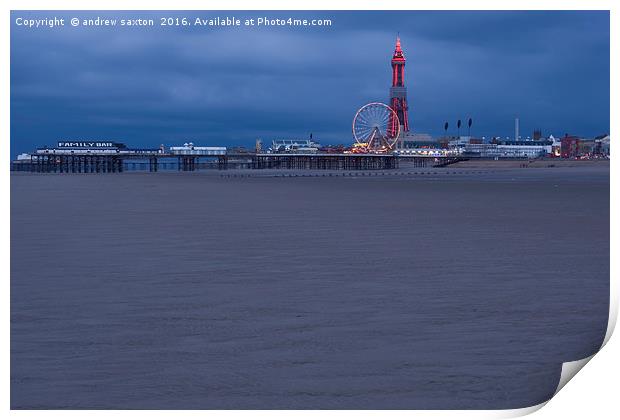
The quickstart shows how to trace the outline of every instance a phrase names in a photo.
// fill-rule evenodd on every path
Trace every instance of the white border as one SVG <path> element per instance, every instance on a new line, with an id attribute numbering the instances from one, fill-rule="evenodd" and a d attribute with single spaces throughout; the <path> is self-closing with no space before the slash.
<path id="1" fill-rule="evenodd" d="M 618 27 L 619 23 L 617 2 L 609 0 L 520 0 L 491 1 L 487 0 L 436 0 L 432 2 L 417 0 L 392 0 L 380 2 L 369 0 L 346 1 L 338 0 L 291 1 L 275 0 L 262 0 L 259 7 L 249 1 L 229 0 L 225 2 L 215 2 L 188 0 L 138 2 L 133 0 L 84 1 L 72 0 L 39 0 L 25 1 L 10 0 L 2 2 L 3 22 L 0 37 L 2 64 L 0 71 L 1 112 L 2 158 L 0 183 L 4 197 L 9 197 L 10 182 L 9 167 L 10 134 L 9 123 L 10 97 L 9 58 L 10 10 L 44 10 L 48 9 L 69 10 L 316 10 L 540 10 L 566 9 L 571 10 L 611 10 L 611 116 L 618 116 L 618 47 Z M 292 416 L 299 418 L 314 418 L 318 415 L 332 417 L 347 415 L 362 419 L 388 416 L 392 418 L 469 418 L 476 419 L 513 417 L 534 412 L 546 404 L 517 410 L 479 411 L 268 411 L 130 411 L 10 411 L 11 416 L 25 418 L 44 416 L 53 418 L 102 417 L 119 416 L 123 418 L 146 415 L 153 418 L 186 417 L 248 418 L 288 419 Z M 606 413 L 605 419 L 617 410 L 615 385 L 620 349 L 616 339 L 606 346 L 605 351 L 595 357 L 578 381 L 570 385 L 549 402 L 549 407 L 534 414 L 539 418 L 553 418 L 576 419 L 598 413 Z M 1 390 L 5 410 L 9 410 L 10 374 L 9 330 L 10 304 L 9 267 L 10 235 L 6 234 L 2 246 L 4 311 L 2 356 L 4 379 Z M 616 321 L 618 309 L 617 265 L 611 257 L 611 301 L 610 318 L 605 343 L 609 341 Z M 611 160 L 611 215 L 619 213 L 615 179 L 617 175 L 615 160 Z M 611 255 L 615 256 L 618 223 L 611 217 Z M 9 220 L 10 214 L 9 199 L 2 208 L 7 234 L 10 228 Z M 574 371 L 579 361 L 565 365 L 562 376 L 566 378 L 570 369 Z M 618 118 L 611 120 L 611 132 L 615 135 L 618 131 Z M 596 401 L 596 407 L 589 406 Z"/>

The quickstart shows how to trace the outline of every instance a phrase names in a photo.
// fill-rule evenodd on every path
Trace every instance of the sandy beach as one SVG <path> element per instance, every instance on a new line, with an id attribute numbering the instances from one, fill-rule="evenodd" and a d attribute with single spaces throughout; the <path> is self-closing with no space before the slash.
<path id="1" fill-rule="evenodd" d="M 398 168 L 397 173 L 377 175 L 252 171 L 208 171 L 193 173 L 142 173 L 66 175 L 20 174 L 11 175 L 11 408 L 212 409 L 241 408 L 388 409 L 498 409 L 531 406 L 549 398 L 556 389 L 562 362 L 587 357 L 598 349 L 605 334 L 609 299 L 609 166 L 520 168 L 473 167 L 466 163 L 446 168 Z"/>

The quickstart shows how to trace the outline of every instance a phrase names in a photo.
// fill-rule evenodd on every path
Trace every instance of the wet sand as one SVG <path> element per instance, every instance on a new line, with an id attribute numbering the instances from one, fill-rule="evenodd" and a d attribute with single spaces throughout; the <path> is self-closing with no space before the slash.
<path id="1" fill-rule="evenodd" d="M 611 162 L 607 159 L 595 159 L 587 160 L 565 159 L 557 159 L 518 159 L 512 160 L 508 159 L 502 160 L 478 159 L 472 159 L 458 162 L 449 166 L 456 169 L 468 168 L 476 168 L 483 169 L 496 168 L 500 169 L 517 168 L 525 167 L 530 168 L 573 168 L 586 169 L 595 167 L 604 168 L 609 168 Z M 576 172 L 577 176 L 581 172 Z"/>
<path id="2" fill-rule="evenodd" d="M 595 165 L 585 168 L 523 168 L 478 170 L 459 168 L 402 168 L 382 175 L 261 171 L 57 175 L 11 174 L 11 408 L 217 409 L 221 408 L 406 409 L 494 409 L 530 406 L 550 398 L 557 386 L 562 362 L 586 357 L 598 349 L 605 334 L 609 300 L 609 167 Z"/>

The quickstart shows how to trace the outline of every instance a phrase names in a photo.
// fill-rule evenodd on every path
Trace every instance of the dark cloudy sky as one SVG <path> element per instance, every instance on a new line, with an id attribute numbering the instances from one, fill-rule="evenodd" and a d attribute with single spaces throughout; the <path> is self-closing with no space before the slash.
<path id="1" fill-rule="evenodd" d="M 170 12 L 57 12 L 12 12 L 11 43 L 11 141 L 12 155 L 63 139 L 114 139 L 135 146 L 171 145 L 191 140 L 204 145 L 252 145 L 258 136 L 268 143 L 275 137 L 306 137 L 311 132 L 324 143 L 351 143 L 350 124 L 356 109 L 370 101 L 388 101 L 391 56 L 398 31 L 407 59 L 406 75 L 412 131 L 442 135 L 444 120 L 455 126 L 456 119 L 474 118 L 474 136 L 512 135 L 515 115 L 520 117 L 522 134 L 529 136 L 534 128 L 541 128 L 545 134 L 594 136 L 609 131 L 609 12 Z M 17 17 L 37 18 L 50 17 L 153 17 L 158 25 L 160 16 L 212 17 L 217 16 L 330 18 L 334 22 L 330 28 L 101 28 L 53 28 L 25 29 L 14 24 Z"/>

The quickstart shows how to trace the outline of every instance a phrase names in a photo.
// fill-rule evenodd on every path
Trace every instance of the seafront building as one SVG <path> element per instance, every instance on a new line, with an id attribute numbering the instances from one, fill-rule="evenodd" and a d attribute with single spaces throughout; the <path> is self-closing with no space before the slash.
<path id="1" fill-rule="evenodd" d="M 428 149 L 440 149 L 439 145 L 435 139 L 428 134 L 422 133 L 415 133 L 410 130 L 410 117 L 409 113 L 410 103 L 407 97 L 407 88 L 405 82 L 405 71 L 406 59 L 402 47 L 400 38 L 397 37 L 395 48 L 391 61 L 392 73 L 392 81 L 389 93 L 389 103 L 391 108 L 396 112 L 400 126 L 399 137 L 396 143 L 396 152 L 403 154 L 408 154 L 413 153 L 417 149 L 424 149 L 421 153 L 428 151 Z M 395 118 L 390 118 L 388 129 L 388 134 L 398 132 L 397 127 L 392 126 L 397 123 Z"/>
<path id="2" fill-rule="evenodd" d="M 192 141 L 188 143 L 184 143 L 183 146 L 171 146 L 169 150 L 171 154 L 180 155 L 199 155 L 203 156 L 208 155 L 219 156 L 226 155 L 227 149 L 226 147 L 214 146 L 195 146 Z"/>
<path id="3" fill-rule="evenodd" d="M 316 142 L 311 138 L 309 139 L 274 139 L 271 146 L 269 150 L 272 153 L 317 153 L 321 147 L 320 143 Z"/>
<path id="4" fill-rule="evenodd" d="M 553 143 L 551 140 L 535 141 L 510 141 L 493 142 L 491 143 L 469 144 L 463 146 L 460 155 L 467 157 L 496 158 L 535 158 L 551 156 Z"/>

